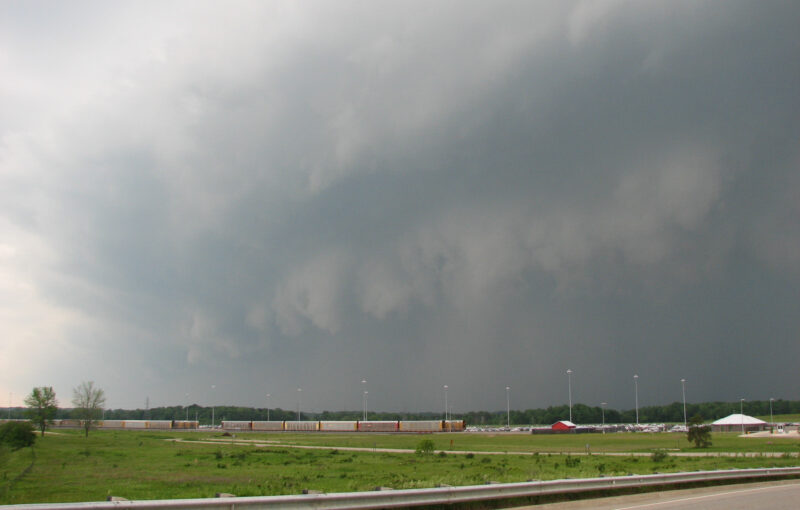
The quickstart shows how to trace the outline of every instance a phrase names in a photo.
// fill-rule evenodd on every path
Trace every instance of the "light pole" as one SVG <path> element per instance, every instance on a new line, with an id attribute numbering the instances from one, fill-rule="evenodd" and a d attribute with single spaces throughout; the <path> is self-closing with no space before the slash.
<path id="1" fill-rule="evenodd" d="M 297 420 L 299 423 L 300 419 L 301 399 L 301 395 L 302 389 L 298 387 L 297 392 L 298 399 L 297 410 Z"/>
<path id="2" fill-rule="evenodd" d="M 685 385 L 686 379 L 682 378 L 681 380 L 682 386 L 683 407 L 684 421 L 684 426 L 686 429 L 687 425 L 686 404 L 685 389 Z"/>
<path id="3" fill-rule="evenodd" d="M 569 421 L 572 422 L 572 407 L 571 386 L 571 378 L 572 370 L 568 368 L 566 372 L 568 376 L 568 383 L 569 405 Z"/>
<path id="4" fill-rule="evenodd" d="M 365 421 L 367 421 L 368 415 L 368 392 L 366 389 L 364 392 L 364 415 Z"/>
<path id="5" fill-rule="evenodd" d="M 443 385 L 443 386 L 445 401 L 445 421 L 447 421 L 448 417 L 448 408 L 447 399 L 448 385 Z"/>
<path id="6" fill-rule="evenodd" d="M 187 402 L 186 411 L 186 421 L 188 422 L 189 404 L 189 393 L 187 393 L 185 394 L 186 398 L 186 404 Z"/>
<path id="7" fill-rule="evenodd" d="M 602 433 L 605 434 L 604 423 L 605 423 L 604 418 L 604 407 L 608 404 L 605 402 L 601 402 L 601 413 L 602 425 L 601 430 L 602 428 Z"/>
<path id="8" fill-rule="evenodd" d="M 366 388 L 366 384 L 367 382 L 365 378 L 361 380 L 363 392 L 362 393 L 362 420 L 367 421 L 366 397 L 367 392 Z"/>
<path id="9" fill-rule="evenodd" d="M 507 428 L 510 428 L 510 393 L 509 395 L 510 387 L 506 385 L 507 406 Z"/>
<path id="10" fill-rule="evenodd" d="M 741 425 L 741 429 L 743 435 L 744 433 L 744 423 L 743 406 L 744 398 L 740 398 L 740 411 Z"/>
<path id="11" fill-rule="evenodd" d="M 214 428 L 215 416 L 215 408 L 213 402 L 213 398 L 214 393 L 213 390 L 214 390 L 216 386 L 214 385 L 211 386 L 212 392 L 212 429 Z"/>
<path id="12" fill-rule="evenodd" d="M 638 428 L 639 422 L 638 401 L 638 375 L 634 373 L 635 393 L 635 400 L 636 424 Z"/>
<path id="13" fill-rule="evenodd" d="M 773 404 L 774 398 L 769 398 L 770 404 L 770 433 L 772 434 L 774 430 L 773 409 Z"/>
<path id="14" fill-rule="evenodd" d="M 270 421 L 270 401 L 271 394 L 269 393 L 266 394 L 267 404 L 267 421 Z"/>

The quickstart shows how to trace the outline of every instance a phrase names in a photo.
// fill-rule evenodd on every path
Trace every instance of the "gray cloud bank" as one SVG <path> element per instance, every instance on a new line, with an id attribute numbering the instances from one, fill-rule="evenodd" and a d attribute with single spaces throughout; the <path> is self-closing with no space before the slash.
<path id="1" fill-rule="evenodd" d="M 300 386 L 305 409 L 359 409 L 362 377 L 368 380 L 371 406 L 384 410 L 441 409 L 444 383 L 455 411 L 504 408 L 505 385 L 511 385 L 513 407 L 532 407 L 566 402 L 566 368 L 573 369 L 574 401 L 632 408 L 634 372 L 639 374 L 640 403 L 678 401 L 683 377 L 691 400 L 796 397 L 800 286 L 800 8 L 795 2 L 594 1 L 489 2 L 133 3 L 129 5 L 6 3 L 0 11 L 0 251 L 0 387 L 19 395 L 34 385 L 53 384 L 66 403 L 71 387 L 88 378 L 105 388 L 114 408 L 186 402 L 266 405 L 294 408 Z"/>

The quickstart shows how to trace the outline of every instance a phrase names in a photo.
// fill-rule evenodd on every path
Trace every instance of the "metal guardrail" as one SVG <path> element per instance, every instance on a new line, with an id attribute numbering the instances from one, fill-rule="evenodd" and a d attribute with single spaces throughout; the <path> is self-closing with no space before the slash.
<path id="1" fill-rule="evenodd" d="M 229 498 L 126 501 L 15 505 L 0 505 L 2 510 L 176 510 L 278 510 L 315 509 L 319 510 L 393 508 L 426 505 L 434 505 L 531 497 L 556 494 L 692 483 L 733 480 L 800 476 L 800 467 L 786 468 L 737 469 L 731 470 L 641 475 L 496 484 L 458 487 L 444 487 L 428 489 L 388 490 L 365 492 Z"/>

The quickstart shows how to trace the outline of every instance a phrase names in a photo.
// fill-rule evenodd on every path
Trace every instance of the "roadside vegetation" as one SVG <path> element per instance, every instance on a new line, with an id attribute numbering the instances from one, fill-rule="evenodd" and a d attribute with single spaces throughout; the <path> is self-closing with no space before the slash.
<path id="1" fill-rule="evenodd" d="M 277 434 L 239 434 L 236 438 L 210 432 L 96 431 L 87 438 L 81 430 L 61 430 L 37 439 L 35 446 L 6 452 L 0 460 L 0 504 L 84 501 L 97 501 L 113 495 L 134 500 L 212 497 L 218 491 L 240 496 L 297 494 L 306 489 L 334 492 L 362 491 L 385 485 L 396 489 L 431 487 L 441 484 L 458 485 L 482 484 L 490 481 L 505 482 L 714 469 L 791 466 L 800 463 L 791 453 L 800 451 L 800 441 L 767 443 L 755 438 L 738 438 L 733 434 L 714 434 L 714 447 L 725 451 L 788 452 L 784 457 L 671 457 L 672 448 L 698 452 L 686 440 L 686 434 L 624 434 L 556 436 L 456 434 L 416 435 Z M 199 440 L 272 440 L 270 448 L 217 442 L 207 445 Z M 465 453 L 438 453 L 443 450 L 552 452 L 530 455 Z M 644 456 L 621 456 L 585 455 L 587 442 L 591 451 L 644 452 Z M 312 443 L 331 446 L 327 449 L 299 449 L 279 445 Z M 381 448 L 405 448 L 411 453 L 380 452 Z M 372 450 L 364 452 L 347 451 L 345 446 L 361 446 Z"/>

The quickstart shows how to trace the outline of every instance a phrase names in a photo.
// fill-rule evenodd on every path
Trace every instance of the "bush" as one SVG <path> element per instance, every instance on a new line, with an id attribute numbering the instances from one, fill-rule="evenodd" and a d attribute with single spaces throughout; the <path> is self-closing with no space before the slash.
<path id="1" fill-rule="evenodd" d="M 667 459 L 669 455 L 665 452 L 660 450 L 657 450 L 653 452 L 651 456 L 651 460 L 655 463 L 659 463 Z"/>
<path id="2" fill-rule="evenodd" d="M 33 445 L 36 439 L 33 425 L 29 422 L 8 422 L 0 426 L 0 444 L 4 444 L 13 450 Z"/>
<path id="3" fill-rule="evenodd" d="M 429 455 L 433 454 L 435 447 L 434 442 L 430 439 L 424 439 L 417 444 L 416 453 L 422 455 Z"/>

